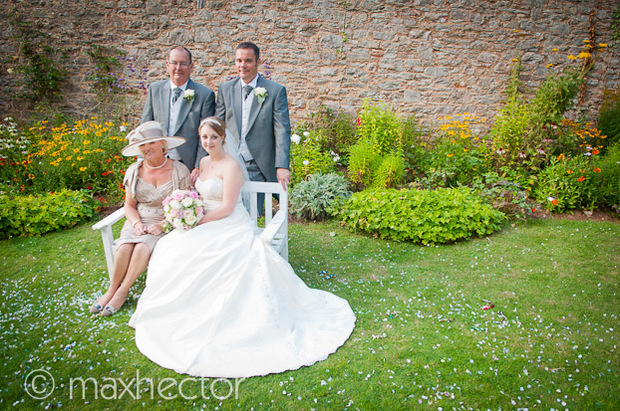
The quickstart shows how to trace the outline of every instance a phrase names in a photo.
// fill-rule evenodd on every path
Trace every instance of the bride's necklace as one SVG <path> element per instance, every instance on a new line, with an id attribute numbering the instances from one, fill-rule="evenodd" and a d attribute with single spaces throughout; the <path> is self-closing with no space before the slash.
<path id="1" fill-rule="evenodd" d="M 149 165 L 147 161 L 145 159 L 144 164 L 148 169 L 156 170 L 154 169 L 160 169 L 166 165 L 168 160 L 168 158 L 165 158 L 165 161 L 161 164 L 158 166 L 153 166 Z"/>

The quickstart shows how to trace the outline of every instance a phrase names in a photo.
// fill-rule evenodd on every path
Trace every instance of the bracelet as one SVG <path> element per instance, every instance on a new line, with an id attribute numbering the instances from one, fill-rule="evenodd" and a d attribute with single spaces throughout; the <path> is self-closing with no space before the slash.
<path id="1" fill-rule="evenodd" d="M 136 224 L 140 223 L 141 221 L 142 220 L 137 220 L 132 223 L 132 227 L 135 228 Z"/>

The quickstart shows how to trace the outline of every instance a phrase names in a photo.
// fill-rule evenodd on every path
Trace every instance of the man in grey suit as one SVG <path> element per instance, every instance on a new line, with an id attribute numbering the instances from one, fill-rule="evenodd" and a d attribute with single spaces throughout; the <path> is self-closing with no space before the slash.
<path id="1" fill-rule="evenodd" d="M 287 96 L 285 87 L 262 77 L 257 73 L 260 62 L 259 48 L 254 43 L 244 42 L 237 46 L 235 52 L 235 66 L 239 77 L 219 85 L 215 115 L 226 122 L 227 129 L 239 140 L 239 151 L 244 159 L 251 181 L 279 181 L 286 190 L 290 180 L 289 164 L 290 154 L 290 123 Z"/>
<path id="2" fill-rule="evenodd" d="M 189 50 L 181 46 L 177 46 L 170 50 L 166 64 L 170 79 L 156 82 L 149 86 L 146 102 L 142 113 L 141 122 L 156 121 L 160 123 L 168 136 L 178 136 L 186 138 L 186 143 L 178 148 L 169 150 L 168 156 L 184 163 L 192 173 L 193 178 L 198 175 L 198 168 L 200 160 L 206 153 L 201 144 L 198 131 L 199 124 L 202 119 L 214 115 L 215 105 L 215 94 L 209 89 L 192 81 L 190 75 L 193 69 L 192 55 Z"/>

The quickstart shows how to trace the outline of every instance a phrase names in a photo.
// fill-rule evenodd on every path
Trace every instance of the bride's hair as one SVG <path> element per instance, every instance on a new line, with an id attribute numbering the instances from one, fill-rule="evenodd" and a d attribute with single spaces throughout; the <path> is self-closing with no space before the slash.
<path id="1" fill-rule="evenodd" d="M 211 117 L 204 118 L 200 123 L 198 130 L 200 135 L 202 133 L 202 129 L 206 126 L 208 126 L 216 132 L 220 136 L 225 140 L 226 136 L 226 129 L 225 122 L 217 117 L 213 116 L 209 116 Z"/>

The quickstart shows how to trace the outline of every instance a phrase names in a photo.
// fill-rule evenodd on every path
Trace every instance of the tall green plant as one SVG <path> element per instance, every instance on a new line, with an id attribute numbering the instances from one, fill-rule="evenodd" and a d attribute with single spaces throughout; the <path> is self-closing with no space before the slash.
<path id="1" fill-rule="evenodd" d="M 354 184 L 363 187 L 377 186 L 386 187 L 393 187 L 402 181 L 405 169 L 403 151 L 403 133 L 406 123 L 387 105 L 380 103 L 374 105 L 367 101 L 363 104 L 358 121 L 357 134 L 360 140 L 349 150 L 348 165 L 348 173 L 350 181 Z"/>

